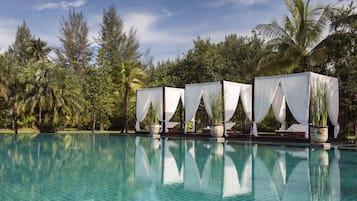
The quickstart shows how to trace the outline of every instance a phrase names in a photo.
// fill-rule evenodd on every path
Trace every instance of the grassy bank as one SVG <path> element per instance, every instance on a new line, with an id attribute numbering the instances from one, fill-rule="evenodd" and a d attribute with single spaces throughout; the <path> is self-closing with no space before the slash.
<path id="1" fill-rule="evenodd" d="M 81 130 L 73 129 L 69 129 L 67 130 L 57 131 L 56 134 L 90 134 L 93 132 L 90 130 Z M 38 134 L 40 133 L 38 129 L 28 128 L 22 128 L 18 130 L 19 135 L 20 134 Z M 93 133 L 98 134 L 107 134 L 114 133 L 119 134 L 122 132 L 120 131 L 109 131 L 106 130 L 102 131 L 96 131 Z M 13 134 L 15 133 L 14 130 L 8 129 L 0 129 L 0 134 Z M 129 130 L 129 134 L 133 134 L 136 132 L 133 130 Z"/>

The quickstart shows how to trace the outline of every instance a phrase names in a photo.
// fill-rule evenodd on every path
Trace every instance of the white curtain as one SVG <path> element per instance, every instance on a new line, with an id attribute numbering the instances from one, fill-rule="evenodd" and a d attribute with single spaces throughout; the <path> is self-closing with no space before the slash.
<path id="1" fill-rule="evenodd" d="M 292 76 L 288 76 L 284 77 L 281 81 L 282 88 L 286 97 L 286 101 L 289 108 L 296 121 L 308 127 L 309 111 L 310 95 L 309 84 L 309 80 L 308 73 L 299 73 Z M 305 133 L 305 138 L 308 138 L 308 129 Z"/>
<path id="2" fill-rule="evenodd" d="M 224 108 L 225 112 L 224 121 L 227 122 L 231 119 L 235 112 L 239 101 L 240 91 L 241 93 L 242 84 L 232 82 L 224 81 L 223 80 L 224 96 Z"/>
<path id="3" fill-rule="evenodd" d="M 150 96 L 151 94 L 151 98 L 152 106 L 156 107 L 156 108 L 158 112 L 158 116 L 160 121 L 163 121 L 163 88 L 161 87 L 159 88 L 153 88 L 157 90 L 152 90 Z"/>
<path id="4" fill-rule="evenodd" d="M 194 119 L 195 114 L 198 108 L 202 95 L 202 86 L 197 84 L 186 84 L 185 87 L 184 103 L 185 111 L 185 125 L 184 132 L 187 133 L 188 122 Z"/>
<path id="5" fill-rule="evenodd" d="M 286 109 L 285 96 L 282 90 L 281 84 L 280 86 L 279 84 L 272 103 L 272 107 L 274 115 L 277 120 L 281 125 L 281 130 L 285 130 L 286 128 L 285 124 L 286 116 Z"/>
<path id="6" fill-rule="evenodd" d="M 193 120 L 194 117 L 199 105 L 201 98 L 202 97 L 203 97 L 206 110 L 209 117 L 212 117 L 211 107 L 210 102 L 210 98 L 211 96 L 220 95 L 221 93 L 221 86 L 220 82 L 208 82 L 210 83 L 190 84 L 186 84 L 185 87 L 185 93 L 184 97 L 185 101 L 185 133 L 187 133 L 188 122 Z"/>
<path id="7" fill-rule="evenodd" d="M 263 119 L 266 115 L 268 112 L 278 87 L 279 79 L 275 78 L 276 77 L 268 78 L 260 77 L 262 78 L 255 78 L 254 87 L 254 119 L 255 117 L 253 124 L 253 133 L 256 137 L 258 131 L 257 130 L 257 126 L 256 124 L 263 120 Z"/>
<path id="8" fill-rule="evenodd" d="M 150 106 L 151 100 L 150 91 L 145 89 L 146 90 L 142 89 L 137 91 L 136 104 L 136 127 L 135 125 L 136 131 L 140 131 L 140 121 L 143 121 L 147 113 Z"/>
<path id="9" fill-rule="evenodd" d="M 169 122 L 173 116 L 176 110 L 180 99 L 181 99 L 183 104 L 184 104 L 184 100 L 183 102 L 184 96 L 184 89 L 168 87 L 165 87 L 165 122 Z"/>
<path id="10" fill-rule="evenodd" d="M 340 127 L 338 123 L 339 109 L 339 94 L 338 79 L 336 78 L 329 78 L 329 79 L 327 82 L 327 88 L 328 106 L 328 110 L 329 118 L 332 124 L 333 126 L 334 124 L 334 136 L 336 139 L 338 135 L 340 130 Z"/>
<path id="11" fill-rule="evenodd" d="M 243 107 L 243 109 L 247 117 L 251 122 L 252 120 L 252 87 L 251 85 L 243 84 L 241 88 L 241 90 L 240 94 L 241 100 Z"/>
<path id="12" fill-rule="evenodd" d="M 313 84 L 317 82 L 323 82 L 327 84 L 328 90 L 327 89 L 328 97 L 328 108 L 329 118 L 331 122 L 335 127 L 334 132 L 335 137 L 337 137 L 339 130 L 338 118 L 339 108 L 339 102 L 338 79 L 309 72 L 304 73 L 300 73 L 288 75 L 263 77 L 255 78 L 254 93 L 254 112 L 255 120 L 253 123 L 253 134 L 257 135 L 256 123 L 259 123 L 266 115 L 272 102 L 274 113 L 278 121 L 281 122 L 285 117 L 284 99 L 281 97 L 285 96 L 285 101 L 296 121 L 305 126 L 308 127 L 310 100 L 310 91 Z M 308 138 L 308 128 L 305 132 L 305 138 Z M 280 82 L 281 90 L 276 88 Z"/>
<path id="13" fill-rule="evenodd" d="M 158 112 L 158 117 L 161 122 L 163 119 L 163 88 L 161 87 L 157 87 L 155 88 L 149 88 L 141 89 L 137 91 L 136 104 L 136 126 L 135 124 L 136 131 L 140 131 L 140 122 L 144 120 L 151 105 L 156 107 Z"/>
<path id="14" fill-rule="evenodd" d="M 220 82 L 211 82 L 209 83 L 205 83 L 204 87 L 203 88 L 203 94 L 202 94 L 206 111 L 210 119 L 211 117 L 212 119 L 212 110 L 211 99 L 215 97 L 219 97 L 220 99 L 222 96 L 222 92 L 221 94 L 222 88 L 222 86 Z"/>

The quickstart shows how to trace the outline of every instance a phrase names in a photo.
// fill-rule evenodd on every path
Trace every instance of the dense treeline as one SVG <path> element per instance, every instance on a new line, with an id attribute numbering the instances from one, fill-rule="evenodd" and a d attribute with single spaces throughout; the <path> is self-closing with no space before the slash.
<path id="1" fill-rule="evenodd" d="M 202 39 L 198 36 L 193 42 L 193 47 L 176 59 L 163 61 L 154 66 L 147 51 L 141 52 L 135 29 L 131 28 L 129 32 L 124 32 L 124 23 L 113 5 L 104 10 L 99 37 L 95 39 L 96 48 L 92 48 L 88 38 L 88 27 L 83 13 L 71 10 L 67 18 L 63 17 L 59 22 L 60 47 L 48 47 L 46 42 L 32 35 L 26 23 L 19 25 L 14 42 L 5 53 L 0 55 L 0 88 L 1 102 L 0 111 L 1 127 L 15 129 L 26 127 L 37 127 L 42 132 L 52 132 L 59 129 L 67 128 L 90 129 L 112 129 L 125 131 L 134 127 L 135 113 L 135 90 L 141 87 L 167 86 L 184 87 L 184 84 L 222 80 L 236 81 L 243 83 L 251 83 L 253 76 L 308 71 L 312 71 L 338 77 L 340 81 L 340 116 L 341 127 L 344 133 L 356 131 L 357 121 L 357 80 L 356 36 L 357 22 L 354 4 L 344 8 L 334 8 L 330 6 L 310 8 L 309 2 L 285 0 L 289 12 L 284 18 L 283 24 L 274 21 L 268 24 L 257 25 L 251 37 L 228 34 L 222 42 L 214 43 L 207 39 Z M 236 120 L 243 129 L 250 126 L 239 107 Z M 273 124 L 268 118 L 263 127 L 272 128 Z M 323 32 L 330 29 L 328 36 L 322 40 Z"/>

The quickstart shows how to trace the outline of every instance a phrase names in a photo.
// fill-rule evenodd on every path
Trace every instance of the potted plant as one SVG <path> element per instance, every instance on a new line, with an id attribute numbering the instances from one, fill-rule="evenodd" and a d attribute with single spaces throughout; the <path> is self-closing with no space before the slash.
<path id="1" fill-rule="evenodd" d="M 221 96 L 211 96 L 210 100 L 211 102 L 211 109 L 212 113 L 211 124 L 211 128 L 210 132 L 211 136 L 216 137 L 222 137 L 224 132 L 223 124 L 222 111 L 222 100 Z"/>
<path id="2" fill-rule="evenodd" d="M 158 111 L 158 107 L 156 105 L 152 105 L 149 110 L 148 113 L 147 117 L 149 122 L 149 132 L 151 135 L 155 135 L 159 134 L 160 130 L 159 118 Z"/>
<path id="3" fill-rule="evenodd" d="M 310 126 L 310 135 L 312 142 L 319 143 L 323 143 L 327 141 L 328 139 L 328 128 L 327 124 L 328 114 L 328 108 L 327 89 L 326 84 L 322 83 L 316 83 L 315 81 L 315 84 L 312 89 L 312 93 L 311 95 L 312 99 L 311 104 L 312 104 L 311 109 L 311 120 L 312 122 Z"/>

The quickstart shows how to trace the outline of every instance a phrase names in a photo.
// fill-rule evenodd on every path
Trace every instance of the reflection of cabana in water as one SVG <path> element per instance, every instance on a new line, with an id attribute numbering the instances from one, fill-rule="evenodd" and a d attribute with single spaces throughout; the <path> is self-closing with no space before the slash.
<path id="1" fill-rule="evenodd" d="M 273 164 L 272 172 L 270 173 L 269 169 L 266 165 L 261 157 L 259 156 L 256 157 L 254 163 L 254 184 L 255 200 L 264 200 L 268 198 L 270 200 L 310 200 L 311 196 L 311 192 L 309 167 L 308 154 L 309 154 L 308 149 L 297 151 L 279 151 L 280 155 Z M 288 154 L 301 159 L 297 164 L 292 170 L 291 174 L 287 175 L 286 155 Z"/>
<path id="2" fill-rule="evenodd" d="M 212 112 L 211 99 L 213 96 L 217 96 L 222 97 L 222 91 L 224 95 L 224 99 L 223 106 L 224 104 L 223 118 L 224 124 L 227 124 L 234 114 L 236 110 L 238 104 L 239 96 L 241 99 L 244 111 L 248 119 L 251 120 L 251 108 L 252 96 L 251 85 L 225 81 L 219 82 L 213 82 L 190 84 L 185 84 L 185 132 L 187 134 L 188 122 L 192 121 L 194 126 L 195 120 L 195 114 L 198 109 L 202 97 L 205 107 L 206 111 L 209 117 L 212 118 Z"/>
<path id="3" fill-rule="evenodd" d="M 244 166 L 242 172 L 238 171 L 231 157 L 226 153 L 222 156 L 214 156 L 213 154 L 209 154 L 205 162 L 202 172 L 200 172 L 196 159 L 195 149 L 196 145 L 194 143 L 193 146 L 186 149 L 185 153 L 184 174 L 184 189 L 193 192 L 200 192 L 224 197 L 239 196 L 243 196 L 247 194 L 252 193 L 252 155 L 248 156 L 247 160 L 244 161 Z M 232 147 L 229 151 L 236 152 Z M 227 146 L 230 146 L 226 144 L 226 152 L 228 151 Z M 222 157 L 219 159 L 214 157 Z M 214 146 L 210 147 L 214 149 Z"/>
<path id="4" fill-rule="evenodd" d="M 136 141 L 135 162 L 135 178 L 140 179 L 144 181 L 152 181 L 155 183 L 160 183 L 161 181 L 161 151 L 159 150 L 155 152 L 156 156 L 153 157 L 158 159 L 157 160 L 153 162 L 152 160 L 153 159 L 148 157 L 148 147 L 146 150 L 140 143 L 140 137 L 136 137 Z"/>
<path id="5" fill-rule="evenodd" d="M 165 141 L 164 145 L 164 152 L 163 171 L 163 185 L 165 185 L 178 184 L 183 183 L 183 167 L 179 167 L 177 162 L 173 154 L 170 150 L 170 147 L 176 148 L 180 145 L 172 141 Z"/>
<path id="6" fill-rule="evenodd" d="M 272 105 L 273 111 L 276 118 L 282 125 L 282 129 L 285 129 L 286 105 L 287 105 L 296 121 L 305 126 L 305 138 L 309 138 L 308 128 L 309 118 L 310 96 L 310 92 L 313 87 L 317 87 L 317 84 L 326 84 L 328 101 L 328 112 L 330 121 L 335 127 L 334 132 L 334 136 L 337 137 L 339 130 L 338 120 L 339 106 L 339 100 L 338 79 L 310 72 L 303 72 L 305 73 L 300 73 L 285 75 L 258 77 L 255 78 L 253 88 L 254 93 L 253 100 L 254 98 L 253 111 L 253 134 L 257 135 L 257 124 L 266 116 L 271 105 Z"/>
<path id="7" fill-rule="evenodd" d="M 160 130 L 164 133 L 168 131 L 166 129 L 177 125 L 179 123 L 173 122 L 169 122 L 173 116 L 177 108 L 180 98 L 184 106 L 184 89 L 168 87 L 157 87 L 155 88 L 148 88 L 137 90 L 136 105 L 136 131 L 140 131 L 140 122 L 144 120 L 151 105 L 155 105 L 158 109 L 159 121 L 160 119 L 162 129 Z"/>

